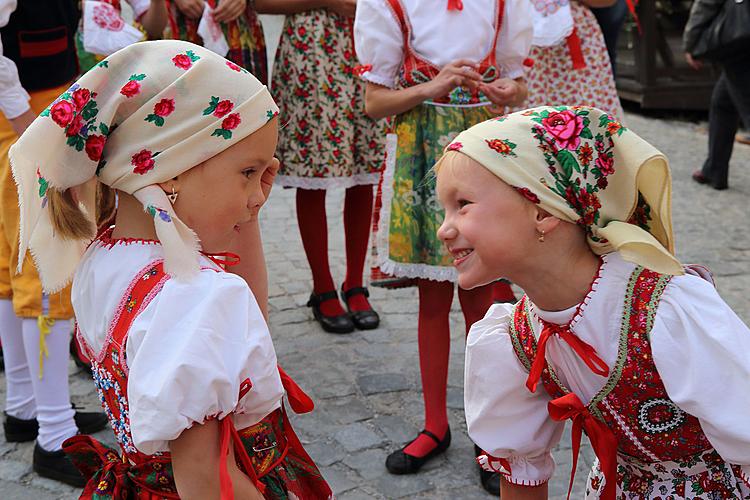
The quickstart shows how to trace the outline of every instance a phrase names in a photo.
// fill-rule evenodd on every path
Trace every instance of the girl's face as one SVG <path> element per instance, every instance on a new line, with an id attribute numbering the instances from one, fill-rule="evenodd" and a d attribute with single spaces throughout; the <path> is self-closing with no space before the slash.
<path id="1" fill-rule="evenodd" d="M 175 184 L 178 197 L 174 205 L 175 211 L 182 221 L 195 231 L 201 242 L 202 250 L 209 253 L 226 251 L 238 233 L 239 226 L 256 218 L 260 208 L 267 198 L 261 181 L 265 171 L 278 169 L 279 160 L 274 157 L 278 136 L 277 119 L 274 119 L 260 129 L 208 160 L 176 177 Z M 169 194 L 172 189 L 165 187 Z"/>
<path id="2" fill-rule="evenodd" d="M 529 251 L 538 240 L 535 222 L 537 214 L 536 208 L 508 185 L 465 154 L 449 152 L 437 174 L 437 195 L 445 211 L 445 219 L 438 231 L 438 235 L 454 258 L 454 265 L 458 272 L 458 284 L 466 290 L 489 283 L 502 277 L 512 277 L 529 258 Z"/>

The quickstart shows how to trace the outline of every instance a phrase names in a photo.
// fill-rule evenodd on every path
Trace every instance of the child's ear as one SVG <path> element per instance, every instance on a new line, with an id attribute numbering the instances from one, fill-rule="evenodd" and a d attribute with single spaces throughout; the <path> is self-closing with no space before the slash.
<path id="1" fill-rule="evenodd" d="M 548 234 L 552 232 L 560 226 L 561 220 L 540 207 L 537 206 L 536 209 L 537 212 L 536 217 L 536 228 L 538 233 L 543 234 Z"/>

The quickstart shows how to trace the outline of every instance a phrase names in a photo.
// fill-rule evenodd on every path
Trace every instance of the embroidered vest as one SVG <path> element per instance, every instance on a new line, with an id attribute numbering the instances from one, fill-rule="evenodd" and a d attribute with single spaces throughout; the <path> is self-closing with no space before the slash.
<path id="1" fill-rule="evenodd" d="M 697 419 L 683 411 L 670 400 L 653 360 L 649 339 L 660 298 L 671 277 L 638 266 L 631 275 L 626 293 L 618 353 L 615 364 L 605 385 L 587 406 L 589 413 L 608 426 L 617 438 L 619 453 L 648 463 L 677 460 L 694 455 L 712 448 L 704 434 Z M 510 333 L 516 355 L 528 371 L 536 354 L 536 341 L 532 326 L 528 299 L 524 296 L 515 308 Z M 554 400 L 571 392 L 561 382 L 549 363 L 545 363 L 541 378 L 545 389 Z"/>
<path id="2" fill-rule="evenodd" d="M 0 29 L 3 48 L 3 55 L 14 61 L 18 69 L 21 84 L 28 92 L 52 88 L 73 80 L 78 73 L 78 67 L 74 37 L 79 24 L 80 14 L 77 0 L 24 0 L 18 1 L 16 10 L 12 13 L 6 26 Z"/>
<path id="3" fill-rule="evenodd" d="M 431 81 L 440 72 L 440 68 L 415 52 L 411 44 L 412 30 L 406 11 L 400 0 L 387 0 L 387 4 L 391 10 L 401 29 L 403 38 L 404 57 L 399 75 L 399 86 L 404 88 Z M 496 60 L 496 47 L 503 21 L 505 4 L 504 0 L 497 0 L 495 14 L 495 30 L 493 42 L 488 54 L 480 61 L 478 71 L 484 82 L 489 83 L 500 77 L 500 70 Z M 437 104 L 460 106 L 484 104 L 491 102 L 480 92 L 476 91 L 472 92 L 462 87 L 457 87 L 446 96 L 428 101 Z"/>

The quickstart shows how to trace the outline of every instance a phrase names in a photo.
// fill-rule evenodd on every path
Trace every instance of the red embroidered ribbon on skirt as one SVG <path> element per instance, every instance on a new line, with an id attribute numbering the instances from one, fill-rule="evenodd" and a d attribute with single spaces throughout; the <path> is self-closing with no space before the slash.
<path id="1" fill-rule="evenodd" d="M 583 404 L 576 394 L 570 393 L 548 403 L 548 412 L 553 420 L 558 421 L 572 420 L 572 449 L 573 457 L 572 468 L 567 499 L 570 499 L 579 453 L 582 431 L 586 431 L 594 451 L 600 463 L 600 467 L 605 477 L 605 485 L 600 498 L 604 500 L 614 500 L 616 495 L 616 461 L 617 439 L 610 429 L 602 422 L 596 419 Z"/>
<path id="2" fill-rule="evenodd" d="M 542 321 L 543 325 L 543 329 L 538 341 L 537 352 L 531 367 L 526 383 L 527 388 L 532 392 L 535 392 L 546 362 L 545 355 L 547 342 L 551 336 L 556 334 L 570 346 L 593 372 L 605 377 L 609 376 L 609 369 L 606 364 L 598 355 L 593 347 L 579 338 L 569 330 L 568 326 L 562 326 Z"/>
<path id="3" fill-rule="evenodd" d="M 155 457 L 139 464 L 132 464 L 115 450 L 88 435 L 76 435 L 66 440 L 63 444 L 63 450 L 70 458 L 76 467 L 88 481 L 79 497 L 83 499 L 105 496 L 113 498 L 124 498 L 133 492 L 133 483 L 137 484 L 144 498 L 154 497 L 179 499 L 178 493 L 159 489 L 156 485 L 160 484 L 158 475 L 160 470 L 164 475 L 171 461 Z M 157 476 L 152 485 L 147 482 L 147 477 L 152 476 L 156 471 Z"/>
<path id="4" fill-rule="evenodd" d="M 228 415 L 220 421 L 220 432 L 221 436 L 220 453 L 220 500 L 234 500 L 235 496 L 226 458 L 229 453 L 229 447 L 231 441 L 234 445 L 235 457 L 240 461 L 249 477 L 261 494 L 265 493 L 265 486 L 260 480 L 257 475 L 249 457 L 244 447 L 230 415 Z"/>
<path id="5" fill-rule="evenodd" d="M 575 26 L 572 32 L 566 39 L 567 44 L 573 65 L 573 69 L 581 69 L 586 67 L 586 63 L 582 51 L 581 41 L 578 35 Z"/>
<path id="6" fill-rule="evenodd" d="M 463 10 L 463 4 L 462 0 L 448 0 L 447 9 L 449 11 L 454 10 L 459 11 Z"/>

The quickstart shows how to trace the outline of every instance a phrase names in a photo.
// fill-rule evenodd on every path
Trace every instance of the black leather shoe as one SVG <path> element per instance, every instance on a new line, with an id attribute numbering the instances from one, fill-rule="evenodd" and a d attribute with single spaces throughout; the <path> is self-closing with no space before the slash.
<path id="1" fill-rule="evenodd" d="M 480 481 L 484 489 L 489 493 L 498 498 L 500 494 L 500 474 L 484 470 L 481 466 L 477 463 L 479 469 Z M 476 457 L 477 457 L 485 453 L 476 445 L 474 447 Z"/>
<path id="2" fill-rule="evenodd" d="M 372 309 L 364 311 L 351 311 L 348 301 L 353 296 L 359 294 L 363 295 L 367 298 L 369 298 L 369 292 L 367 288 L 363 287 L 354 287 L 344 291 L 342 283 L 342 296 L 349 312 L 355 327 L 360 330 L 369 330 L 378 328 L 380 320 L 378 313 Z"/>
<path id="3" fill-rule="evenodd" d="M 314 316 L 325 332 L 340 334 L 345 334 L 353 332 L 355 327 L 350 316 L 346 314 L 335 316 L 327 316 L 322 313 L 319 306 L 325 301 L 334 299 L 338 300 L 338 293 L 334 290 L 319 294 L 312 293 L 307 304 L 308 307 L 312 307 Z"/>
<path id="4" fill-rule="evenodd" d="M 9 415 L 5 412 L 4 430 L 7 442 L 26 442 L 35 440 L 37 438 L 39 426 L 36 418 L 30 419 L 20 419 Z M 108 424 L 108 420 L 105 414 L 100 412 L 81 412 L 75 411 L 74 420 L 78 429 L 81 434 L 91 434 L 99 431 L 105 428 Z"/>
<path id="5" fill-rule="evenodd" d="M 33 470 L 41 476 L 68 484 L 75 487 L 82 488 L 87 482 L 83 475 L 80 473 L 71 460 L 62 450 L 51 452 L 45 450 L 36 443 L 33 454 Z"/>
<path id="6" fill-rule="evenodd" d="M 399 475 L 416 473 L 421 469 L 423 465 L 436 456 L 445 452 L 450 445 L 451 439 L 450 429 L 448 429 L 442 440 L 429 431 L 423 429 L 420 433 L 429 437 L 435 441 L 437 445 L 432 451 L 422 457 L 418 457 L 405 453 L 404 449 L 410 445 L 414 440 L 409 443 L 403 448 L 392 453 L 386 458 L 386 468 L 390 473 Z"/>

